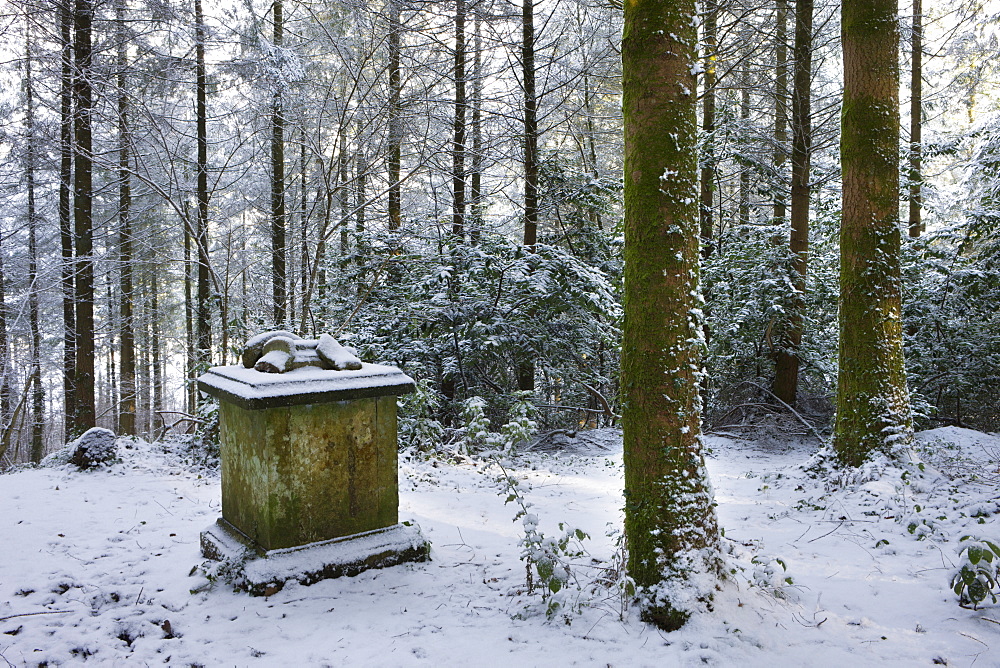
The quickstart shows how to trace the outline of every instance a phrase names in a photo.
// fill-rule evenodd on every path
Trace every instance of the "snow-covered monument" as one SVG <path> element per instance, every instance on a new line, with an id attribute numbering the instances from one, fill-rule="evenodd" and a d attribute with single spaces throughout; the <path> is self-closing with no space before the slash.
<path id="1" fill-rule="evenodd" d="M 200 535 L 203 556 L 224 562 L 223 572 L 236 587 L 257 595 L 273 594 L 291 579 L 308 585 L 319 580 L 429 558 L 429 545 L 417 526 L 398 522 L 397 439 L 396 396 L 414 391 L 413 380 L 394 367 L 364 363 L 329 335 L 307 340 L 283 330 L 256 335 L 246 343 L 241 365 L 213 367 L 198 379 L 199 390 L 219 399 L 222 482 L 222 517 Z"/>

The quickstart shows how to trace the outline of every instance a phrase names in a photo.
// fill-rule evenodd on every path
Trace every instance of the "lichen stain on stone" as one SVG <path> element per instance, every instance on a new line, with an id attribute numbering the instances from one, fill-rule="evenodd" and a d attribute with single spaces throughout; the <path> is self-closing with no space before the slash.
<path id="1" fill-rule="evenodd" d="M 395 525 L 398 517 L 395 396 L 249 411 L 222 401 L 223 493 L 223 517 L 269 551 Z"/>

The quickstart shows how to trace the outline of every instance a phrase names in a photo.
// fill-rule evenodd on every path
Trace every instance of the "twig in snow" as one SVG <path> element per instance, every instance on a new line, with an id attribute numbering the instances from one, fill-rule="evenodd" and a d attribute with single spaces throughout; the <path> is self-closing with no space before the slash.
<path id="1" fill-rule="evenodd" d="M 65 611 L 44 611 L 28 613 L 23 613 L 0 617 L 0 622 L 5 621 L 11 619 L 22 617 L 43 615 L 54 614 L 66 614 L 72 612 L 67 610 Z"/>
<path id="2" fill-rule="evenodd" d="M 809 543 L 814 542 L 818 540 L 834 533 L 845 523 L 842 519 L 839 524 L 830 531 L 816 538 L 806 541 Z"/>

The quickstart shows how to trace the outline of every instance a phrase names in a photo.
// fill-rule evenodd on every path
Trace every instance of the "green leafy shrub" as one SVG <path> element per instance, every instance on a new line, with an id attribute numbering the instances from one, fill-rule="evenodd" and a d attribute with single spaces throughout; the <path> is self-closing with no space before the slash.
<path id="1" fill-rule="evenodd" d="M 988 598 L 994 603 L 997 603 L 998 583 L 998 564 L 1000 564 L 1000 546 L 994 542 L 965 535 L 961 540 L 963 546 L 960 551 L 962 562 L 952 577 L 951 586 L 960 599 L 960 605 L 965 606 L 971 605 L 975 609 Z"/>

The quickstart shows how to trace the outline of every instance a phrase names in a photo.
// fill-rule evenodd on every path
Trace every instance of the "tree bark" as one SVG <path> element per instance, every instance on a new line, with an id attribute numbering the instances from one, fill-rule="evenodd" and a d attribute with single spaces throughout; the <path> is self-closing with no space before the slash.
<path id="1" fill-rule="evenodd" d="M 538 204 L 538 143 L 537 106 L 535 71 L 535 31 L 533 10 L 535 0 L 522 0 L 522 75 L 524 91 L 524 115 L 523 119 L 524 137 L 524 184 L 523 243 L 529 253 L 534 253 L 537 242 Z M 525 392 L 533 392 L 535 388 L 535 369 L 534 360 L 530 358 L 530 352 L 526 351 L 529 358 L 521 360 L 518 365 L 517 372 L 518 390 Z"/>
<path id="2" fill-rule="evenodd" d="M 621 384 L 623 401 L 626 536 L 629 547 L 628 571 L 640 589 L 643 618 L 667 630 L 680 628 L 698 605 L 708 606 L 713 595 L 712 577 L 721 573 L 718 527 L 701 449 L 699 380 L 701 373 L 702 330 L 699 289 L 699 220 L 695 70 L 697 37 L 694 0 L 639 0 L 626 3 L 622 48 L 625 145 L 625 242 L 624 313 Z M 682 601 L 676 593 L 691 594 Z"/>
<path id="3" fill-rule="evenodd" d="M 911 70 L 910 130 L 909 171 L 908 233 L 911 238 L 918 238 L 924 229 L 921 217 L 922 195 L 922 77 L 923 26 L 922 0 L 913 0 Z"/>
<path id="4" fill-rule="evenodd" d="M 58 211 L 61 252 L 61 274 L 63 329 L 63 357 L 64 439 L 68 440 L 74 429 L 76 417 L 76 343 L 75 268 L 71 193 L 73 188 L 73 66 L 72 11 L 70 4 L 67 0 L 59 5 L 59 29 L 61 50 L 60 101 L 60 155 Z"/>
<path id="5" fill-rule="evenodd" d="M 702 131 L 704 138 L 703 155 L 701 159 L 700 198 L 700 235 L 702 242 L 702 255 L 707 258 L 712 251 L 714 228 L 713 214 L 715 185 L 715 165 L 714 140 L 716 105 L 716 60 L 717 38 L 718 0 L 706 0 L 703 39 L 704 47 L 703 70 Z"/>
<path id="6" fill-rule="evenodd" d="M 286 265 L 286 225 L 284 143 L 283 83 L 279 79 L 273 83 L 275 87 L 272 95 L 271 182 L 271 228 L 273 317 L 275 325 L 280 327 L 288 321 L 287 306 Z M 272 5 L 273 9 L 273 41 L 275 49 L 281 49 L 283 42 L 283 0 L 274 0 Z"/>
<path id="7" fill-rule="evenodd" d="M 120 435 L 136 435 L 136 403 L 135 398 L 136 382 L 134 317 L 132 305 L 133 298 L 133 271 L 134 253 L 132 245 L 131 195 L 130 172 L 130 135 L 128 121 L 127 35 L 125 29 L 125 0 L 116 1 L 118 75 L 117 79 L 118 91 L 119 193 L 118 215 L 119 221 L 120 329 L 119 333 L 120 349 L 120 394 L 118 431 Z"/>
<path id="8" fill-rule="evenodd" d="M 465 0 L 456 0 L 455 28 L 454 69 L 455 100 L 454 108 L 452 163 L 452 235 L 459 239 L 464 237 L 466 206 L 465 192 L 466 112 L 467 105 L 466 90 L 466 40 L 465 36 L 466 8 Z"/>
<path id="9" fill-rule="evenodd" d="M 94 309 L 95 303 L 93 241 L 94 232 L 93 211 L 93 176 L 92 129 L 93 95 L 91 80 L 93 76 L 92 24 L 94 11 L 91 0 L 75 0 L 73 21 L 74 25 L 74 56 L 75 74 L 73 88 L 74 114 L 74 202 L 73 206 L 75 258 L 76 355 L 75 376 L 76 412 L 73 428 L 76 434 L 96 426 L 95 377 L 95 330 Z"/>
<path id="10" fill-rule="evenodd" d="M 800 351 L 803 334 L 805 305 L 804 300 L 808 263 L 811 134 L 811 76 L 813 0 L 797 0 L 795 8 L 795 40 L 793 49 L 792 142 L 791 226 L 789 241 L 791 264 L 789 271 L 792 291 L 787 302 L 785 317 L 778 327 L 775 360 L 775 377 L 771 390 L 780 400 L 793 407 L 796 403 L 799 383 Z"/>
<path id="11" fill-rule="evenodd" d="M 899 201 L 898 9 L 896 0 L 844 0 L 842 7 L 842 36 L 845 85 L 842 118 L 841 157 L 843 169 L 843 216 L 840 239 L 841 250 L 839 328 L 840 332 L 838 386 L 834 446 L 842 463 L 857 467 L 875 452 L 894 453 L 908 445 L 913 435 L 902 345 L 901 316 Z"/>
<path id="12" fill-rule="evenodd" d="M 473 6 L 474 20 L 474 41 L 471 134 L 471 160 L 469 180 L 470 184 L 471 221 L 470 240 L 471 244 L 477 244 L 482 234 L 483 218 L 482 183 L 483 162 L 482 129 L 482 53 L 481 20 L 478 2 Z"/>
<path id="13" fill-rule="evenodd" d="M 195 18 L 196 90 L 196 107 L 197 183 L 196 187 L 197 209 L 195 236 L 198 257 L 197 270 L 196 337 L 198 370 L 210 366 L 212 357 L 211 316 L 211 300 L 209 238 L 208 144 L 207 137 L 207 73 L 205 59 L 205 48 L 206 34 L 201 0 L 194 0 Z"/>
<path id="14" fill-rule="evenodd" d="M 26 168 L 28 241 L 28 311 L 31 346 L 30 369 L 28 379 L 31 389 L 31 460 L 38 464 L 45 454 L 44 439 L 44 391 L 41 374 L 41 335 L 39 319 L 39 300 L 37 231 L 39 223 L 36 204 L 36 182 L 35 175 L 38 152 L 35 128 L 34 106 L 33 53 L 30 26 L 26 24 L 25 33 L 25 116 L 27 150 L 25 158 Z"/>
<path id="15" fill-rule="evenodd" d="M 389 88 L 389 153 L 387 161 L 389 186 L 388 197 L 389 230 L 399 230 L 401 222 L 401 195 L 400 178 L 402 131 L 400 59 L 401 37 L 401 21 L 400 0 L 389 0 L 389 62 L 388 66 Z"/>
<path id="16" fill-rule="evenodd" d="M 787 25 L 788 0 L 777 0 L 776 8 L 775 59 L 776 64 L 775 91 L 775 119 L 774 138 L 775 146 L 773 157 L 775 180 L 773 210 L 774 224 L 783 228 L 787 212 L 787 184 L 785 172 L 785 164 L 787 157 L 787 140 L 788 112 L 787 108 L 788 86 Z"/>

